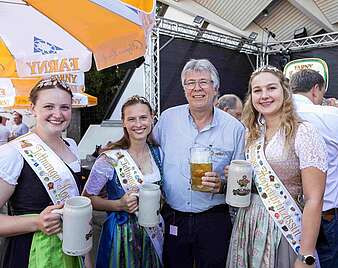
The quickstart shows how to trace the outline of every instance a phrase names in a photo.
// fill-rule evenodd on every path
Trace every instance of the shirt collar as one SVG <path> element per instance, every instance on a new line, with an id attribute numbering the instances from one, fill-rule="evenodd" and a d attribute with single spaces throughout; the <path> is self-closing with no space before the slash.
<path id="1" fill-rule="evenodd" d="M 310 104 L 314 105 L 310 99 L 305 96 L 304 96 L 300 94 L 293 94 L 294 101 L 295 99 L 298 102 L 300 102 L 304 104 Z"/>
<path id="2" fill-rule="evenodd" d="M 217 126 L 218 123 L 219 111 L 216 111 L 219 109 L 213 108 L 213 115 L 212 120 L 209 124 L 204 127 L 204 130 Z M 192 123 L 195 127 L 195 123 L 189 109 L 189 105 L 186 105 L 186 111 L 189 121 L 190 119 Z"/>

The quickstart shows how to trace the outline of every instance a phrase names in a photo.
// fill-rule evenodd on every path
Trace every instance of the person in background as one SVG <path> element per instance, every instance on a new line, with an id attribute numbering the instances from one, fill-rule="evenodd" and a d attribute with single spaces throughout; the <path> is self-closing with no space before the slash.
<path id="1" fill-rule="evenodd" d="M 240 121 L 241 119 L 242 114 L 243 106 L 241 99 L 237 96 L 233 94 L 225 94 L 219 98 L 217 103 L 216 106 L 217 107 L 222 110 L 228 113 Z"/>
<path id="2" fill-rule="evenodd" d="M 104 151 L 97 159 L 93 166 L 84 190 L 83 195 L 91 198 L 94 209 L 107 211 L 108 215 L 102 229 L 96 262 L 96 268 L 153 268 L 162 267 L 161 260 L 162 245 L 159 241 L 157 235 L 150 236 L 147 229 L 139 225 L 135 213 L 138 209 L 137 197 L 133 194 L 138 191 L 134 187 L 144 182 L 162 185 L 161 170 L 161 154 L 160 149 L 153 139 L 151 134 L 153 123 L 153 111 L 148 101 L 143 97 L 135 95 L 128 99 L 122 106 L 122 116 L 124 135 L 118 142 L 106 144 Z M 102 198 L 99 193 L 106 186 L 108 199 Z"/>
<path id="3" fill-rule="evenodd" d="M 216 107 L 228 113 L 240 121 L 242 116 L 243 105 L 241 99 L 237 96 L 234 94 L 225 94 L 219 98 L 217 102 Z M 237 212 L 238 209 L 234 207 L 230 206 L 229 207 L 229 211 L 231 218 L 232 223 L 234 222 Z M 226 167 L 224 172 L 228 173 L 228 167 Z"/>
<path id="4" fill-rule="evenodd" d="M 0 124 L 4 125 L 2 126 L 7 126 L 9 119 L 7 115 L 1 115 L 2 119 L 0 120 Z"/>
<path id="5" fill-rule="evenodd" d="M 71 117 L 72 94 L 68 86 L 56 78 L 42 80 L 31 90 L 30 97 L 32 114 L 36 117 L 36 127 L 24 137 L 16 139 L 0 147 L 0 208 L 8 201 L 9 215 L 0 214 L 0 236 L 7 238 L 4 243 L 5 247 L 0 253 L 0 268 L 20 268 L 24 267 L 37 268 L 49 267 L 54 268 L 73 268 L 82 267 L 82 259 L 78 257 L 71 257 L 62 252 L 62 243 L 56 234 L 62 230 L 60 215 L 51 211 L 60 208 L 67 197 L 79 195 L 80 191 L 80 164 L 77 146 L 74 140 L 68 138 L 64 139 L 61 136 L 63 130 L 68 127 Z M 59 187 L 55 187 L 55 176 Z"/>
<path id="6" fill-rule="evenodd" d="M 192 268 L 194 264 L 199 268 L 214 267 L 212 268 L 225 267 L 226 257 L 232 226 L 227 205 L 225 203 L 224 189 L 225 183 L 223 175 L 224 166 L 229 165 L 232 159 L 244 159 L 244 127 L 238 120 L 226 113 L 214 108 L 214 103 L 217 96 L 220 83 L 218 72 L 212 63 L 206 59 L 192 59 L 186 63 L 181 73 L 181 81 L 188 104 L 172 107 L 162 113 L 153 131 L 155 138 L 159 143 L 164 153 L 164 160 L 163 164 L 164 180 L 163 188 L 167 203 L 162 211 L 165 223 L 164 258 L 165 266 L 171 268 Z M 189 149 L 195 145 L 209 147 L 213 153 L 212 162 L 212 172 L 206 172 L 202 178 L 202 184 L 210 188 L 208 192 L 192 191 L 190 177 Z"/>
<path id="7" fill-rule="evenodd" d="M 304 120 L 309 122 L 318 129 L 326 144 L 328 153 L 328 160 L 329 164 L 327 172 L 326 185 L 324 196 L 323 208 L 321 222 L 321 231 L 317 244 L 317 249 L 319 256 L 320 263 L 322 268 L 327 268 L 338 267 L 338 156 L 338 108 L 334 107 L 321 105 L 325 91 L 325 85 L 323 77 L 317 72 L 308 68 L 295 73 L 291 78 L 290 83 L 290 87 L 293 92 L 293 99 L 297 114 Z"/>
<path id="8" fill-rule="evenodd" d="M 15 111 L 13 113 L 13 123 L 11 126 L 11 139 L 14 139 L 29 132 L 29 129 L 27 125 L 22 121 L 23 117 L 19 112 Z"/>
<path id="9" fill-rule="evenodd" d="M 6 144 L 9 140 L 11 134 L 6 125 L 7 118 L 0 116 L 0 145 Z"/>
<path id="10" fill-rule="evenodd" d="M 324 140 L 313 126 L 307 122 L 302 122 L 297 116 L 294 110 L 291 92 L 288 87 L 288 81 L 281 71 L 271 66 L 263 66 L 252 73 L 249 82 L 248 96 L 243 109 L 243 122 L 247 129 L 246 142 L 246 156 L 253 166 L 255 174 L 253 192 L 250 207 L 239 208 L 234 225 L 228 256 L 227 267 L 246 268 L 252 267 L 269 268 L 303 268 L 314 267 L 316 259 L 315 247 L 320 225 L 320 221 L 327 166 L 327 154 Z"/>

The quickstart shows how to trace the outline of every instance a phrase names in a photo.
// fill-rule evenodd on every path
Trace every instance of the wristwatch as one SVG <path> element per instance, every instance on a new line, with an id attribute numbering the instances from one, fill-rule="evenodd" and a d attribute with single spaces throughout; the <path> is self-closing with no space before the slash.
<path id="1" fill-rule="evenodd" d="M 316 259 L 313 255 L 304 255 L 300 254 L 299 253 L 298 258 L 302 263 L 309 265 L 313 265 L 315 263 Z"/>

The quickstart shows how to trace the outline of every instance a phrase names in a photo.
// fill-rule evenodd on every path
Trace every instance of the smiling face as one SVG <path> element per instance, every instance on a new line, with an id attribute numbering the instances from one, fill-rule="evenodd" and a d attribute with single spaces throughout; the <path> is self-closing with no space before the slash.
<path id="1" fill-rule="evenodd" d="M 129 136 L 130 143 L 137 141 L 143 141 L 145 142 L 152 129 L 153 117 L 149 108 L 146 104 L 139 103 L 131 105 L 125 107 L 124 112 L 123 121 L 123 125 Z"/>
<path id="2" fill-rule="evenodd" d="M 189 109 L 192 111 L 207 111 L 212 109 L 215 99 L 217 95 L 217 91 L 214 87 L 211 77 L 210 73 L 206 71 L 197 72 L 195 71 L 188 71 L 185 76 L 184 82 L 185 86 L 184 85 L 185 95 L 187 100 L 189 104 Z M 191 86 L 195 83 L 194 89 L 193 86 Z"/>
<path id="3" fill-rule="evenodd" d="M 60 135 L 63 130 L 69 125 L 71 118 L 71 95 L 64 90 L 57 87 L 50 89 L 46 89 L 39 91 L 35 104 L 32 104 L 32 112 L 36 119 L 36 126 L 37 130 L 45 132 L 46 134 L 55 135 Z"/>
<path id="4" fill-rule="evenodd" d="M 261 72 L 254 77 L 251 82 L 251 89 L 252 103 L 255 109 L 265 117 L 273 117 L 278 116 L 281 110 L 283 103 L 284 99 L 283 94 L 283 89 L 281 85 L 280 79 L 275 75 L 269 72 Z"/>

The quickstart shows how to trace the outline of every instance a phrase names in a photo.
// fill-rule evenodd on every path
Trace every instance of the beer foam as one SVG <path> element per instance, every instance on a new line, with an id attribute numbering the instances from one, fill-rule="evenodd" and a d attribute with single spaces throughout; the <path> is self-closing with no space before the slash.
<path id="1" fill-rule="evenodd" d="M 210 152 L 208 151 L 202 151 L 204 152 L 198 151 L 200 152 L 195 152 L 191 154 L 190 161 L 192 163 L 210 163 Z"/>

